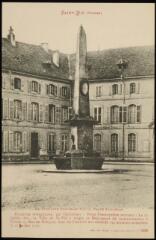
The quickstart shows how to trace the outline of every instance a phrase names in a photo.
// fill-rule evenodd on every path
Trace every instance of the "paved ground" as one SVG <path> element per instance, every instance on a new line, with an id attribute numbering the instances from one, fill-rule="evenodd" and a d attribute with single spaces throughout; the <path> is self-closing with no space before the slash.
<path id="1" fill-rule="evenodd" d="M 127 164 L 123 165 L 119 164 L 105 164 L 104 168 L 110 171 L 103 173 L 57 173 L 41 172 L 48 170 L 54 170 L 56 166 L 48 164 L 34 164 L 30 165 L 2 165 L 2 205 L 3 209 L 25 208 L 25 209 L 60 207 L 80 207 L 84 208 L 97 207 L 122 208 L 126 207 L 131 208 L 139 207 L 152 209 L 154 200 L 153 192 L 154 184 L 154 169 L 153 164 Z"/>

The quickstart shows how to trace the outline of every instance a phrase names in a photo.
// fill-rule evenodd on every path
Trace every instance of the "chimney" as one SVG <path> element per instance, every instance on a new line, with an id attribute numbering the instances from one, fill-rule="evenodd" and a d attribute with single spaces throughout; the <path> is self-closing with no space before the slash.
<path id="1" fill-rule="evenodd" d="M 58 68 L 59 66 L 59 51 L 57 49 L 54 53 L 53 51 L 53 62 Z"/>
<path id="2" fill-rule="evenodd" d="M 41 47 L 47 52 L 48 52 L 48 43 L 41 43 Z"/>
<path id="3" fill-rule="evenodd" d="M 13 31 L 14 31 L 12 27 L 13 26 L 10 26 L 9 31 L 9 33 L 7 37 L 10 42 L 12 46 L 16 46 L 15 35 Z"/>

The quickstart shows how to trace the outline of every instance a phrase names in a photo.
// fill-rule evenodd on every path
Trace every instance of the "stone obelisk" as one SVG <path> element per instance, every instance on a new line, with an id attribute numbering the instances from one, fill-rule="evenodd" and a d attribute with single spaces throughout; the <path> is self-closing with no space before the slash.
<path id="1" fill-rule="evenodd" d="M 93 133 L 86 131 L 90 129 L 90 125 L 91 121 L 90 122 L 89 99 L 89 86 L 87 78 L 87 70 L 86 66 L 87 56 L 87 49 L 86 34 L 84 29 L 81 24 L 78 31 L 77 42 L 76 53 L 75 74 L 74 89 L 73 106 L 74 118 L 72 122 L 71 133 L 73 137 L 74 141 L 74 145 L 76 150 L 82 148 L 84 137 L 89 137 L 91 143 L 92 139 L 92 134 Z"/>

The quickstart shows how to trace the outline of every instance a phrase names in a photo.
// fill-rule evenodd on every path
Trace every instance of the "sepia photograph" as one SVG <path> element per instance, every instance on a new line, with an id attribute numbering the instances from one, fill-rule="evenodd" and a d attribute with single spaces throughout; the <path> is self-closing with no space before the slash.
<path id="1" fill-rule="evenodd" d="M 154 238 L 154 88 L 154 38 L 155 34 L 154 27 L 155 14 L 154 9 L 154 3 L 94 3 L 2 2 L 2 54 L 1 123 L 2 127 L 1 136 L 2 143 L 1 154 L 2 183 L 1 185 L 2 237 L 65 238 Z"/>

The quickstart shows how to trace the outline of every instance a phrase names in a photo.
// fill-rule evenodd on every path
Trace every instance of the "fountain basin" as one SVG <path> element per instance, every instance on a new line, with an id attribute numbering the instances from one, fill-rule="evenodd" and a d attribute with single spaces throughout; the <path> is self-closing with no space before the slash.
<path id="1" fill-rule="evenodd" d="M 98 153 L 88 154 L 86 154 L 78 152 L 76 153 L 68 153 L 64 156 L 60 156 L 54 157 L 54 162 L 56 166 L 57 169 L 70 170 L 74 169 L 85 170 L 100 170 L 102 167 L 104 160 Z"/>

